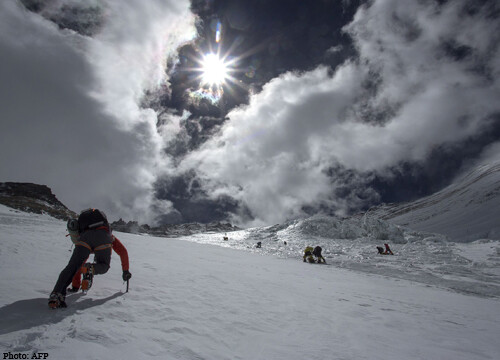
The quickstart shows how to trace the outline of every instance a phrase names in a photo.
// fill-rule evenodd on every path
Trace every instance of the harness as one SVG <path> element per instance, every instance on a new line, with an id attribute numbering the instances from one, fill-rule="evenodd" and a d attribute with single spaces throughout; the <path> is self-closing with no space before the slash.
<path id="1" fill-rule="evenodd" d="M 110 248 L 112 248 L 112 243 L 100 245 L 93 249 L 85 242 L 81 241 L 77 241 L 73 243 L 76 245 L 74 246 L 82 246 L 88 249 L 89 249 L 90 252 L 93 253 L 96 251 L 104 250 Z M 96 230 L 105 230 L 109 232 L 109 231 L 108 227 L 104 226 L 101 226 L 95 229 Z"/>
<path id="2" fill-rule="evenodd" d="M 92 252 L 93 252 L 106 249 L 112 247 L 112 244 L 105 244 L 98 246 L 94 249 L 92 251 L 92 248 L 86 243 L 82 241 L 79 241 L 75 243 L 75 246 L 83 246 L 90 250 Z"/>

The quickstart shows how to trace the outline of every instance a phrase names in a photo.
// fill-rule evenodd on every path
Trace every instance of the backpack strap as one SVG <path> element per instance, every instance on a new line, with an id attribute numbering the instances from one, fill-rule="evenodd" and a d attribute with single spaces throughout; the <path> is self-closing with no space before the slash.
<path id="1" fill-rule="evenodd" d="M 93 228 L 97 229 L 101 227 L 105 224 L 105 221 L 104 220 L 91 224 L 88 225 L 88 229 L 95 229 Z"/>

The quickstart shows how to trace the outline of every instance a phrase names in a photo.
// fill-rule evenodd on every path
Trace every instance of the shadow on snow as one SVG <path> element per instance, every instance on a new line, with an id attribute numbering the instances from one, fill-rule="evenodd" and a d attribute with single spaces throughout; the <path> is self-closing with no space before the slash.
<path id="1" fill-rule="evenodd" d="M 74 314 L 78 311 L 87 309 L 98 306 L 123 295 L 123 292 L 117 292 L 105 298 L 95 300 L 93 299 L 87 299 L 77 302 L 75 302 L 85 294 L 79 294 L 67 297 L 66 301 L 69 307 L 67 308 L 52 310 L 48 308 L 47 302 L 48 298 L 39 298 L 20 300 L 4 306 L 0 308 L 0 319 L 2 319 L 2 323 L 0 326 L 0 335 L 1 335 L 42 325 L 48 325 L 57 323 L 61 321 L 65 318 Z"/>

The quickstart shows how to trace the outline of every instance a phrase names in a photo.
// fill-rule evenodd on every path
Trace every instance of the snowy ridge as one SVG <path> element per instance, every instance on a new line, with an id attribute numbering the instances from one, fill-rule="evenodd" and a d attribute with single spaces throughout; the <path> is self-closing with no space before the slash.
<path id="1" fill-rule="evenodd" d="M 395 204 L 385 205 L 374 208 L 369 211 L 370 216 L 380 217 L 386 220 L 418 230 L 441 233 L 447 235 L 452 241 L 463 242 L 475 241 L 479 238 L 500 239 L 500 222 L 497 217 L 500 212 L 500 160 L 491 164 L 479 166 L 474 170 L 459 178 L 455 182 L 444 189 L 432 195 L 407 204 Z"/>
<path id="2" fill-rule="evenodd" d="M 155 358 L 181 360 L 207 359 L 228 360 L 265 359 L 288 360 L 318 359 L 373 360 L 429 359 L 482 360 L 498 358 L 500 346 L 497 340 L 500 324 L 496 316 L 500 310 L 500 299 L 466 295 L 438 287 L 399 279 L 393 273 L 404 268 L 400 255 L 410 242 L 393 244 L 396 256 L 370 256 L 362 260 L 364 248 L 370 250 L 383 239 L 355 238 L 352 233 L 369 231 L 370 219 L 365 224 L 318 217 L 277 227 L 232 232 L 228 241 L 222 240 L 223 234 L 200 234 L 180 240 L 115 232 L 128 249 L 132 275 L 129 294 L 124 292 L 119 258 L 114 254 L 108 274 L 97 276 L 89 293 L 68 296 L 68 309 L 48 310 L 47 298 L 59 274 L 71 255 L 64 222 L 45 215 L 29 214 L 0 206 L 0 304 L 0 349 L 19 358 L 42 352 L 49 354 L 49 359 L 144 359 Z M 473 284 L 481 281 L 470 277 L 470 268 L 476 267 L 486 274 L 483 264 L 498 258 L 498 242 L 490 241 L 451 245 L 451 252 L 435 237 L 415 233 L 413 240 L 430 249 L 420 254 L 423 261 L 428 254 L 444 260 L 460 251 L 463 262 L 456 264 L 456 271 L 461 270 L 461 281 Z M 329 266 L 305 264 L 300 259 L 301 244 L 322 242 L 328 250 Z M 338 268 L 337 257 L 346 261 L 359 261 L 372 269 L 369 274 Z M 378 229 L 367 234 L 383 233 L 379 229 L 389 229 L 389 239 L 406 238 L 412 232 L 381 223 Z M 344 239 L 320 237 L 335 228 L 343 228 Z M 380 266 L 390 266 L 392 271 L 383 276 L 374 275 Z M 263 249 L 254 249 L 255 240 L 263 240 Z M 490 274 L 489 283 L 495 284 L 499 275 Z M 273 253 L 291 257 L 286 259 L 268 255 Z M 213 246 L 193 243 L 193 241 L 219 245 Z"/>

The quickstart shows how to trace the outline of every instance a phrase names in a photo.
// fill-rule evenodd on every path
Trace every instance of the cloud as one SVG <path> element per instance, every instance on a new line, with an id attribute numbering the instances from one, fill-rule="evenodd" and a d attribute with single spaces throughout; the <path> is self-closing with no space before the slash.
<path id="1" fill-rule="evenodd" d="M 17 1 L 3 1 L 0 5 L 0 71 L 1 75 L 0 96 L 4 104 L 1 108 L 0 143 L 1 160 L 0 177 L 4 181 L 18 181 L 42 183 L 50 186 L 61 201 L 76 211 L 86 207 L 102 207 L 113 219 L 119 216 L 151 221 L 151 216 L 169 209 L 169 202 L 155 200 L 153 183 L 169 161 L 161 156 L 164 141 L 156 129 L 157 112 L 140 106 L 145 91 L 168 85 L 163 66 L 166 58 L 174 55 L 177 47 L 194 36 L 194 18 L 189 11 L 189 1 L 110 1 L 91 2 L 100 5 L 103 15 L 98 32 L 89 37 L 52 21 L 61 10 L 76 5 L 74 1 L 53 1 L 50 8 L 41 9 L 40 15 L 26 10 Z"/>
<path id="2" fill-rule="evenodd" d="M 360 54 L 359 66 L 367 67 L 379 77 L 377 92 L 370 100 L 370 107 L 376 108 L 386 104 L 395 109 L 395 113 L 385 125 L 379 140 L 385 147 L 396 146 L 389 159 L 385 160 L 388 164 L 400 159 L 421 160 L 437 145 L 462 141 L 484 130 L 500 108 L 494 100 L 499 94 L 498 69 L 498 33 L 499 27 L 497 19 L 490 17 L 490 6 L 479 7 L 473 12 L 465 11 L 470 2 L 465 1 L 453 2 L 439 7 L 434 3 L 415 2 L 410 5 L 392 1 L 376 1 L 369 7 L 360 8 L 354 20 L 346 29 L 353 38 Z M 379 168 L 385 164 L 376 161 L 374 167 Z M 371 166 L 367 163 L 358 165 L 364 168 Z M 458 49 L 466 49 L 461 56 Z M 370 162 L 377 159 L 368 158 Z"/>
<path id="3" fill-rule="evenodd" d="M 175 63 L 178 47 L 195 37 L 195 20 L 188 1 L 132 0 L 89 1 L 61 0 L 44 3 L 36 0 L 12 1 L 0 1 L 0 98 L 5 105 L 0 108 L 0 178 L 4 181 L 27 181 L 48 184 L 62 201 L 75 211 L 89 206 L 101 207 L 112 216 L 150 222 L 154 216 L 167 213 L 182 220 L 184 212 L 209 219 L 211 209 L 223 216 L 233 212 L 233 220 L 249 225 L 270 224 L 325 209 L 343 214 L 381 200 L 381 195 L 370 185 L 379 177 L 390 178 L 407 164 L 425 163 L 439 150 L 455 156 L 494 158 L 499 138 L 484 135 L 498 127 L 500 63 L 498 7 L 495 1 L 413 2 L 404 4 L 398 0 L 373 1 L 359 9 L 351 23 L 343 29 L 351 38 L 358 54 L 339 65 L 340 54 L 351 54 L 346 41 L 335 45 L 326 37 L 342 38 L 337 29 L 319 24 L 308 34 L 319 43 L 297 40 L 304 48 L 298 61 L 287 61 L 293 48 L 284 40 L 275 56 L 262 55 L 267 64 L 259 69 L 258 93 L 251 95 L 249 103 L 229 111 L 227 120 L 161 108 L 167 103 L 153 97 L 170 95 L 169 64 Z M 164 181 L 179 192 L 157 199 L 158 183 Z M 283 71 L 288 63 L 303 66 L 311 71 Z M 473 140 L 477 151 L 466 153 L 460 146 Z M 314 69 L 306 64 L 309 52 L 314 52 Z M 269 36 L 265 26 L 259 26 L 259 36 Z M 300 17 L 302 26 L 315 19 Z M 289 27 L 302 35 L 301 27 Z M 216 210 L 211 202 L 223 205 Z M 343 1 L 345 7 L 355 2 Z"/>
<path id="4" fill-rule="evenodd" d="M 325 170 L 336 164 L 335 155 L 324 148 L 333 129 L 341 127 L 350 106 L 363 91 L 358 85 L 362 80 L 362 73 L 349 62 L 331 77 L 326 66 L 301 75 L 289 73 L 268 83 L 260 93 L 253 96 L 248 106 L 235 110 L 229 114 L 230 121 L 225 124 L 219 136 L 209 141 L 198 150 L 189 154 L 181 164 L 182 171 L 193 168 L 205 181 L 213 198 L 223 195 L 227 195 L 245 203 L 258 218 L 256 221 L 277 222 L 287 218 L 303 215 L 303 206 L 320 202 L 327 199 L 332 190 L 332 182 Z"/>
<path id="5" fill-rule="evenodd" d="M 361 206 L 377 198 L 376 190 L 365 188 L 374 175 L 391 176 L 394 169 L 407 162 L 422 163 L 438 148 L 451 147 L 488 131 L 493 122 L 498 121 L 499 106 L 499 21 L 491 12 L 494 3 L 488 2 L 471 10 L 471 2 L 459 1 L 438 5 L 432 2 L 403 3 L 395 1 L 375 1 L 359 9 L 353 21 L 344 30 L 352 37 L 359 57 L 346 62 L 332 73 L 330 69 L 321 66 L 312 71 L 300 73 L 289 72 L 267 83 L 260 93 L 252 96 L 249 104 L 231 111 L 220 133 L 184 158 L 178 169 L 181 174 L 194 169 L 198 174 L 204 187 L 213 199 L 227 194 L 248 206 L 255 219 L 254 224 L 272 223 L 303 215 L 306 207 L 326 205 L 341 212 L 356 202 Z M 338 196 L 341 189 L 348 189 L 349 197 Z M 483 149 L 491 145 L 491 141 L 482 145 Z"/>

